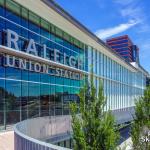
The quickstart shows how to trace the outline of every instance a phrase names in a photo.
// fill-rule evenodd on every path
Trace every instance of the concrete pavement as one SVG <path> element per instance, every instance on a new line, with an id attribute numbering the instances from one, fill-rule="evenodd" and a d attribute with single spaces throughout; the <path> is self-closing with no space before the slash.
<path id="1" fill-rule="evenodd" d="M 0 150 L 14 150 L 14 132 L 12 131 L 6 131 L 8 132 L 4 132 L 0 133 Z"/>

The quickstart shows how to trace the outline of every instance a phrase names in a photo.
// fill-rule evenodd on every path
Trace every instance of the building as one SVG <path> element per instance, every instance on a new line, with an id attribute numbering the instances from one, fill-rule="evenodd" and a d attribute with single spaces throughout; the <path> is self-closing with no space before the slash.
<path id="1" fill-rule="evenodd" d="M 121 36 L 109 39 L 106 40 L 106 43 L 115 51 L 128 61 L 131 62 L 138 62 L 139 64 L 139 49 L 136 44 L 135 46 L 133 43 L 128 36 L 129 35 L 124 35 L 122 36 Z"/>
<path id="2" fill-rule="evenodd" d="M 68 101 L 78 101 L 78 93 L 84 82 L 83 77 L 84 76 L 88 77 L 91 69 L 90 65 L 93 65 L 94 81 L 97 89 L 101 78 L 104 88 L 105 96 L 107 96 L 107 104 L 105 110 L 111 110 L 116 113 L 121 114 L 127 109 L 133 108 L 135 104 L 134 102 L 135 98 L 142 95 L 146 85 L 146 77 L 148 73 L 141 67 L 132 65 L 115 52 L 80 23 L 54 2 L 50 0 L 0 0 L 0 129 L 8 129 L 13 124 L 26 119 L 41 116 L 49 116 L 64 115 L 69 113 Z"/>
<path id="3" fill-rule="evenodd" d="M 150 86 L 150 77 L 147 77 L 146 80 L 146 85 L 149 86 Z"/>

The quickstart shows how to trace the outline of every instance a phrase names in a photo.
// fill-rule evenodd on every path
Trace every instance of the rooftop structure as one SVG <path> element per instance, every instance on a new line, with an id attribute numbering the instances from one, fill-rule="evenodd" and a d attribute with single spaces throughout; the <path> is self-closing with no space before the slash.
<path id="1" fill-rule="evenodd" d="M 139 63 L 139 47 L 138 49 L 137 45 L 133 44 L 133 43 L 129 37 L 128 35 L 124 35 L 122 36 L 121 36 L 113 38 L 107 39 L 106 42 L 112 49 L 124 58 L 129 62 L 135 62 Z"/>

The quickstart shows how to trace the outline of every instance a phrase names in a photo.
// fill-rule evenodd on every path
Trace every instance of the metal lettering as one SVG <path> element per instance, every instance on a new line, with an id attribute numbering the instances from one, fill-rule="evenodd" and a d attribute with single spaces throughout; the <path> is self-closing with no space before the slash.
<path id="1" fill-rule="evenodd" d="M 60 76 L 60 72 L 59 68 L 56 68 L 56 75 L 59 76 Z"/>
<path id="2" fill-rule="evenodd" d="M 78 60 L 78 69 L 81 69 L 82 67 L 82 62 L 79 58 Z"/>
<path id="3" fill-rule="evenodd" d="M 38 56 L 37 53 L 36 47 L 35 43 L 33 39 L 30 39 L 28 45 L 26 52 L 30 54 L 30 53 L 35 55 Z"/>
<path id="4" fill-rule="evenodd" d="M 35 72 L 41 72 L 41 67 L 40 63 L 36 63 L 35 62 L 34 67 Z"/>
<path id="5" fill-rule="evenodd" d="M 75 57 L 74 56 L 70 56 L 69 61 L 69 63 L 71 67 L 75 67 L 76 61 L 75 62 Z"/>
<path id="6" fill-rule="evenodd" d="M 27 65 L 27 61 L 19 58 L 19 68 L 25 69 L 26 71 Z"/>
<path id="7" fill-rule="evenodd" d="M 64 65 L 66 65 L 66 61 L 67 57 L 66 53 L 64 53 Z"/>
<path id="8" fill-rule="evenodd" d="M 82 67 L 82 62 L 81 60 L 76 58 L 73 56 L 69 56 L 65 53 L 62 54 L 59 50 L 55 49 L 51 49 L 51 56 L 49 57 L 53 57 L 55 62 L 64 63 L 62 64 L 68 65 L 72 67 L 78 67 L 78 69 L 81 69 Z M 7 46 L 11 48 L 13 48 L 17 50 L 19 50 L 18 41 L 19 43 L 19 35 L 15 32 L 9 29 L 7 29 Z M 34 40 L 32 39 L 30 39 L 27 45 L 26 52 L 30 54 L 32 54 L 36 56 L 38 56 L 38 52 L 36 48 L 36 44 Z M 47 58 L 47 45 L 45 44 L 43 44 L 43 54 L 45 54 L 41 57 L 44 57 L 45 59 L 49 59 L 51 58 Z M 62 57 L 63 56 L 63 61 L 64 62 L 60 61 L 60 57 Z M 19 49 L 23 50 L 22 48 Z M 69 63 L 68 61 L 69 58 Z"/>
<path id="9" fill-rule="evenodd" d="M 58 54 L 60 54 L 60 51 L 56 49 L 54 49 L 54 61 L 56 62 L 60 62 L 56 60 L 60 57 L 59 56 Z"/>
<path id="10" fill-rule="evenodd" d="M 19 39 L 19 37 L 17 33 L 11 30 L 7 29 L 7 46 L 11 48 L 12 48 L 12 42 L 16 50 L 19 50 L 18 43 L 17 43 Z"/>
<path id="11" fill-rule="evenodd" d="M 15 57 L 14 56 L 10 57 L 9 55 L 6 55 L 6 64 L 4 65 L 11 67 L 15 67 Z"/>
<path id="12" fill-rule="evenodd" d="M 66 71 L 65 69 L 64 77 L 69 78 L 68 73 L 67 69 Z"/>
<path id="13" fill-rule="evenodd" d="M 32 71 L 32 61 L 29 61 L 29 71 Z"/>
<path id="14" fill-rule="evenodd" d="M 43 64 L 43 73 L 47 73 L 48 75 L 48 69 L 49 69 L 48 65 Z"/>
<path id="15" fill-rule="evenodd" d="M 44 53 L 44 58 L 47 59 L 46 52 L 47 47 L 44 43 L 43 47 Z"/>

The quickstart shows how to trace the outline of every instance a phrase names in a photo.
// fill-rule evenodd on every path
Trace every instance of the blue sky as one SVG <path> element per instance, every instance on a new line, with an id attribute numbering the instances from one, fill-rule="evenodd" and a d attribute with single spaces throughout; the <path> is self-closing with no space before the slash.
<path id="1" fill-rule="evenodd" d="M 143 67 L 148 71 L 150 72 L 150 15 L 149 11 L 150 1 L 148 0 L 54 0 L 74 17 L 99 37 L 103 40 L 104 40 L 110 37 L 114 37 L 120 35 L 128 34 L 134 44 L 138 45 L 138 46 L 140 50 L 140 62 Z"/>

